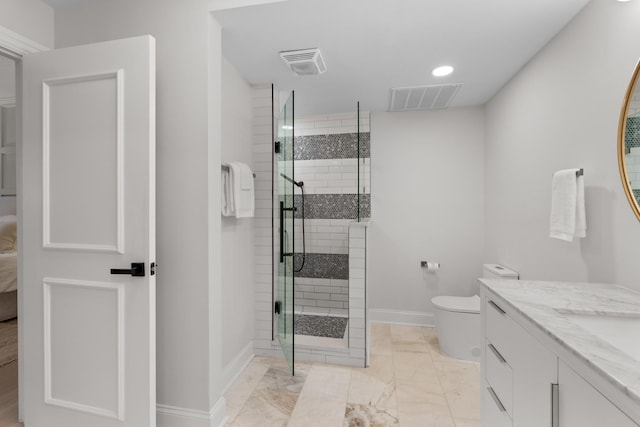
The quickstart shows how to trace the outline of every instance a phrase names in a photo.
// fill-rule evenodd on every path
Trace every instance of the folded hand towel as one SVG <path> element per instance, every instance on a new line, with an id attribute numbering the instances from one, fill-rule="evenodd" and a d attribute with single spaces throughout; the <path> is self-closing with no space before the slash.
<path id="1" fill-rule="evenodd" d="M 574 236 L 580 238 L 586 238 L 586 214 L 585 203 L 584 180 L 584 176 L 580 174 L 577 178 L 577 186 L 576 209 L 576 216 L 575 229 Z"/>
<path id="2" fill-rule="evenodd" d="M 221 182 L 221 210 L 223 216 L 235 216 L 234 203 L 232 187 L 232 182 L 230 170 L 229 168 L 222 169 Z"/>
<path id="3" fill-rule="evenodd" d="M 553 176 L 552 187 L 552 197 L 550 223 L 550 237 L 559 239 L 571 242 L 574 237 L 586 237 L 586 222 L 584 196 L 584 183 L 582 175 L 577 176 L 578 169 L 568 169 L 556 172 Z"/>
<path id="4" fill-rule="evenodd" d="M 238 162 L 230 162 L 229 165 L 231 180 L 231 187 L 233 194 L 235 216 L 238 218 L 249 217 L 253 217 L 255 209 L 255 200 L 253 180 L 253 174 L 248 165 Z"/>

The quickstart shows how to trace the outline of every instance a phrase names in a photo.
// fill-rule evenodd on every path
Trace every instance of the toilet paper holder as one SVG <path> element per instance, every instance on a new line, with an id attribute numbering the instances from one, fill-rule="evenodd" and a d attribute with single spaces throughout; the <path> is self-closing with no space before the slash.
<path id="1" fill-rule="evenodd" d="M 440 268 L 440 263 L 435 262 L 421 261 L 420 264 L 422 268 L 426 268 L 429 270 L 435 270 Z"/>

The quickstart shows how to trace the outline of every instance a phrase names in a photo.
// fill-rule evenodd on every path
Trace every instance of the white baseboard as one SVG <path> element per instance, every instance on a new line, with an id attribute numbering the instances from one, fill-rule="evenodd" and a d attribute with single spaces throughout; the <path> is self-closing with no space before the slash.
<path id="1" fill-rule="evenodd" d="M 377 309 L 369 309 L 368 314 L 369 320 L 375 322 L 427 326 L 434 326 L 434 314 L 427 312 L 399 311 L 395 310 Z"/>
<path id="2" fill-rule="evenodd" d="M 254 344 L 251 340 L 240 352 L 236 357 L 223 368 L 221 378 L 221 382 L 223 386 L 221 395 L 224 395 L 233 383 L 244 370 L 254 357 Z"/>
<path id="3" fill-rule="evenodd" d="M 185 408 L 174 407 L 167 405 L 157 405 L 157 419 L 156 423 L 157 427 L 224 427 L 227 420 L 226 409 L 226 401 L 222 396 L 209 412 Z"/>

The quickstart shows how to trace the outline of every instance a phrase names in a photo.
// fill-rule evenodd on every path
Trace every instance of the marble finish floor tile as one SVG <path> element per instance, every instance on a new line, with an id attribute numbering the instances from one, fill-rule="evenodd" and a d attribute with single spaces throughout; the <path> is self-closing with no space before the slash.
<path id="1" fill-rule="evenodd" d="M 269 369 L 269 364 L 259 363 L 254 360 L 234 382 L 225 395 L 227 407 L 228 422 L 234 422 L 244 404 L 250 397 L 261 380 Z"/>
<path id="2" fill-rule="evenodd" d="M 351 377 L 351 368 L 315 364 L 310 370 L 303 389 L 288 424 L 289 427 L 315 427 L 338 426 L 342 424 L 345 416 L 345 410 Z"/>
<path id="3" fill-rule="evenodd" d="M 371 351 L 370 368 L 351 368 L 311 363 L 296 363 L 296 377 L 291 377 L 284 361 L 266 358 L 255 358 L 226 394 L 229 407 L 228 427 L 261 426 L 382 427 L 392 426 L 415 427 L 480 427 L 480 372 L 478 363 L 461 361 L 450 358 L 441 352 L 435 328 L 371 323 Z"/>
<path id="4" fill-rule="evenodd" d="M 394 426 L 398 425 L 398 418 L 393 416 L 386 412 L 367 405 L 349 403 L 346 408 L 343 427 L 381 427 Z"/>
<path id="5" fill-rule="evenodd" d="M 237 427 L 266 426 L 286 426 L 294 409 L 300 393 L 304 385 L 308 370 L 308 365 L 296 366 L 296 376 L 291 376 L 288 366 L 280 364 L 275 364 L 268 367 L 263 376 L 234 419 L 226 425 Z"/>

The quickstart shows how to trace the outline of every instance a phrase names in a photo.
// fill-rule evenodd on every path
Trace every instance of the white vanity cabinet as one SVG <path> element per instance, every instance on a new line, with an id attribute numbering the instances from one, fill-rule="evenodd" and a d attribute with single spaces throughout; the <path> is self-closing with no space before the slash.
<path id="1" fill-rule="evenodd" d="M 559 380 L 559 425 L 569 427 L 601 427 L 605 426 L 626 427 L 634 427 L 638 426 L 612 403 L 565 363 L 560 359 L 558 372 Z"/>
<path id="2" fill-rule="evenodd" d="M 496 419 L 496 408 L 505 420 L 504 425 L 523 427 L 551 427 L 551 384 L 557 382 L 557 357 L 521 327 L 513 318 L 514 314 L 506 304 L 494 296 L 486 294 L 483 298 L 483 316 L 485 336 L 485 344 L 482 362 L 484 387 L 483 414 L 487 414 L 487 421 L 482 425 L 493 426 L 489 419 Z"/>
<path id="3" fill-rule="evenodd" d="M 550 339 L 522 315 L 493 292 L 483 289 L 481 293 L 482 301 L 482 322 L 485 344 L 482 357 L 482 425 L 488 427 L 601 427 L 605 426 L 626 427 L 639 427 L 635 423 L 558 356 Z"/>

